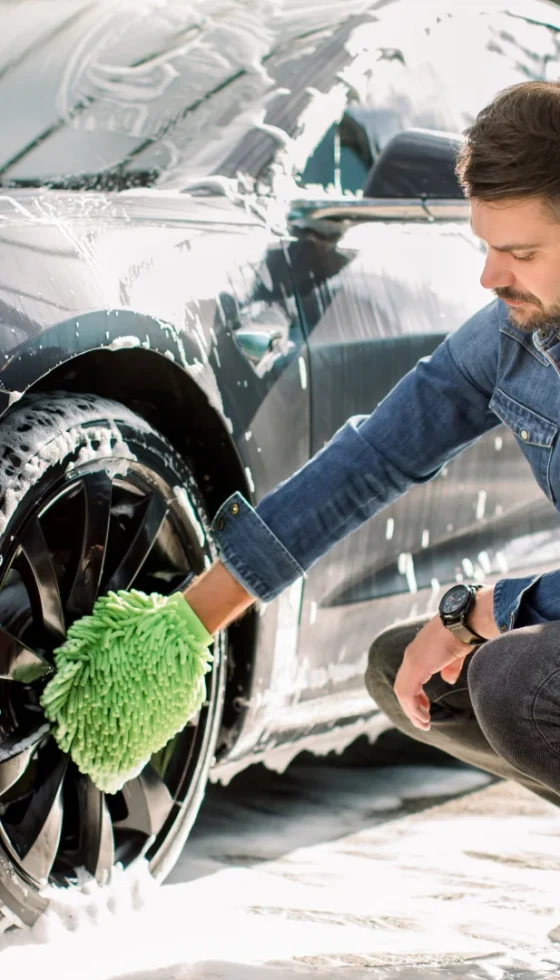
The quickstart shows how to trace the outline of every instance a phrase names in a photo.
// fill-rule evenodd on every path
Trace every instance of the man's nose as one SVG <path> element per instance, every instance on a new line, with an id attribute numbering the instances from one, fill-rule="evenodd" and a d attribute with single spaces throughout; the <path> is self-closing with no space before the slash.
<path id="1" fill-rule="evenodd" d="M 508 263 L 508 257 L 504 256 L 499 253 L 492 254 L 488 253 L 486 260 L 480 279 L 481 285 L 487 289 L 492 289 L 510 287 L 514 285 L 515 277 Z"/>

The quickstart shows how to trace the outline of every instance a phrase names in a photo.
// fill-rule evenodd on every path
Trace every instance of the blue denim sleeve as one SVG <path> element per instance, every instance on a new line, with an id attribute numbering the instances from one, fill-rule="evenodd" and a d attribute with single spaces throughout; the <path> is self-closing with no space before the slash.
<path id="1" fill-rule="evenodd" d="M 494 617 L 502 632 L 516 628 L 559 620 L 560 616 L 560 569 L 545 574 L 500 580 L 496 583 L 494 591 Z"/>
<path id="2" fill-rule="evenodd" d="M 303 574 L 332 546 L 413 486 L 432 480 L 446 463 L 481 435 L 501 423 L 488 406 L 495 385 L 499 336 L 495 302 L 477 313 L 404 376 L 369 416 L 352 416 L 310 461 L 266 495 L 254 508 L 238 491 L 230 496 L 216 512 L 211 526 L 222 562 L 251 594 L 269 602 Z"/>

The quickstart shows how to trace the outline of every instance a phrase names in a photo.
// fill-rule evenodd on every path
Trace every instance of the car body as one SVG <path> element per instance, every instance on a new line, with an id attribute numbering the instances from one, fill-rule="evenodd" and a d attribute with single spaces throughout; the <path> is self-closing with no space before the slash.
<path id="1" fill-rule="evenodd" d="M 207 3 L 198 20 L 179 2 L 49 4 L 30 1 L 1 9 L 6 44 L 0 65 L 0 113 L 3 136 L 0 154 L 0 413 L 11 413 L 32 394 L 89 393 L 121 403 L 160 431 L 178 454 L 186 456 L 209 515 L 236 489 L 253 503 L 303 465 L 352 414 L 369 414 L 405 372 L 489 299 L 479 283 L 483 251 L 469 230 L 468 207 L 448 171 L 421 188 L 420 152 L 410 143 L 399 182 L 396 169 L 377 197 L 362 196 L 375 166 L 403 132 L 413 130 L 424 147 L 432 132 L 449 145 L 498 89 L 528 77 L 557 78 L 560 10 L 544 0 L 470 4 L 468 8 L 347 0 L 343 8 L 330 2 L 307 14 L 289 7 L 269 23 L 259 4 L 219 17 L 219 4 Z M 416 488 L 333 548 L 275 602 L 256 606 L 228 631 L 228 666 L 220 728 L 212 748 L 210 778 L 225 781 L 255 760 L 280 769 L 304 748 L 319 753 L 342 749 L 362 733 L 374 738 L 387 724 L 365 690 L 363 676 L 368 647 L 376 633 L 404 618 L 435 612 L 442 588 L 464 578 L 497 578 L 552 567 L 559 538 L 556 513 L 537 487 L 511 433 L 502 428 L 468 448 L 432 482 Z M 6 535 L 13 514 L 4 500 Z"/>

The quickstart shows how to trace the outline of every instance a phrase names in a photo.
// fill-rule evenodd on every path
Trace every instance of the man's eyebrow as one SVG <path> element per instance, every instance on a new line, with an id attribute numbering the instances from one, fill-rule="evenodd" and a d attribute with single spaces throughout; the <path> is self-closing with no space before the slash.
<path id="1" fill-rule="evenodd" d="M 494 250 L 500 252 L 523 251 L 531 250 L 540 247 L 539 243 L 511 243 L 506 245 L 500 246 L 493 246 Z"/>
<path id="2" fill-rule="evenodd" d="M 492 246 L 495 251 L 501 252 L 524 251 L 535 249 L 541 247 L 540 243 L 510 243 L 500 246 Z M 471 230 L 476 237 L 478 237 L 472 226 L 472 219 L 470 223 Z"/>

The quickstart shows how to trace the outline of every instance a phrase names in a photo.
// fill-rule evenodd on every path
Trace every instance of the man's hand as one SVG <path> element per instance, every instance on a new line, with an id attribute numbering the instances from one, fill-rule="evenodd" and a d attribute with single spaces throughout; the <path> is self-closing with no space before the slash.
<path id="1" fill-rule="evenodd" d="M 454 684 L 460 674 L 465 658 L 478 647 L 462 643 L 451 631 L 444 627 L 438 614 L 423 627 L 405 651 L 403 662 L 395 680 L 394 691 L 405 714 L 417 728 L 426 731 L 430 729 L 430 703 L 423 687 L 438 671 L 448 684 Z M 477 594 L 475 607 L 468 618 L 468 624 L 480 635 L 490 639 L 500 634 L 493 616 L 493 587 L 480 590 Z"/>

